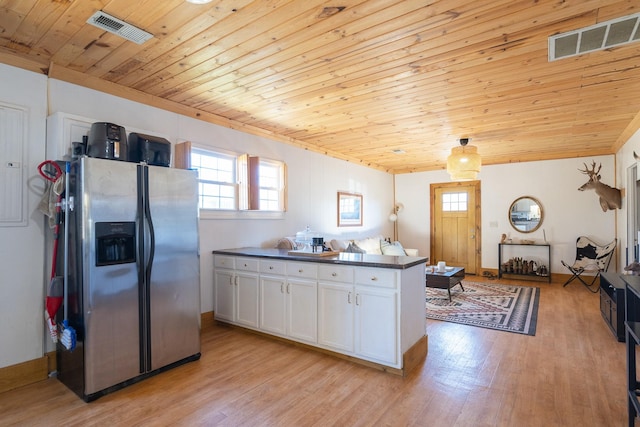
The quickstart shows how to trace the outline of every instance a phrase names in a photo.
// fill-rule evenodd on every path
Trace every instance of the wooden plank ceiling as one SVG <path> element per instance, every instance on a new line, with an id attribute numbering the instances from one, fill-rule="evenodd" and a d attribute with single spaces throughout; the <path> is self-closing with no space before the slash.
<path id="1" fill-rule="evenodd" d="M 640 125 L 640 42 L 548 63 L 548 36 L 640 12 L 638 0 L 215 0 L 203 6 L 179 0 L 0 0 L 0 61 L 47 74 L 51 77 L 108 92 L 392 173 L 443 169 L 450 151 L 462 136 L 470 138 L 487 164 L 613 154 Z M 141 46 L 85 23 L 99 9 L 155 35 Z"/>

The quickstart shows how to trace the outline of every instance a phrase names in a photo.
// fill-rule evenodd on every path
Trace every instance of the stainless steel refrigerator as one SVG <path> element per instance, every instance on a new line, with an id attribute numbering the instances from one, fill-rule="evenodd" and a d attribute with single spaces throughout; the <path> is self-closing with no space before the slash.
<path id="1" fill-rule="evenodd" d="M 69 324 L 77 333 L 77 345 L 71 352 L 58 343 L 57 356 L 58 379 L 87 402 L 166 369 L 200 358 L 200 295 L 198 237 L 198 188 L 196 172 L 165 167 L 96 158 L 83 157 L 71 164 L 70 179 L 70 194 L 74 200 L 69 215 L 67 316 Z M 59 323 L 63 312 L 62 307 L 56 315 Z"/>

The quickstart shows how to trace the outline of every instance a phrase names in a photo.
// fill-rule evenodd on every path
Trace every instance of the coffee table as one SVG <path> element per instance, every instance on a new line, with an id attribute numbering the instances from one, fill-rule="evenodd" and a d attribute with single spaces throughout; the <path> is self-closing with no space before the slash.
<path id="1" fill-rule="evenodd" d="M 448 290 L 449 299 L 451 302 L 451 288 L 459 284 L 464 293 L 464 289 L 461 282 L 465 277 L 465 272 L 463 267 L 454 267 L 449 271 L 441 272 L 426 270 L 426 287 L 439 288 Z"/>

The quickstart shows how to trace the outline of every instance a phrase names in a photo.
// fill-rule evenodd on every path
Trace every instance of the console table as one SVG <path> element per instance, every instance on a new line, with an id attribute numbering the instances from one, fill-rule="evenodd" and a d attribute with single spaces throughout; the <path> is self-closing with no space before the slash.
<path id="1" fill-rule="evenodd" d="M 501 278 L 538 281 L 546 281 L 551 283 L 551 267 L 550 262 L 551 258 L 550 253 L 550 244 L 546 243 L 542 244 L 508 243 L 498 243 L 498 277 Z M 524 250 L 521 248 L 543 248 L 540 250 L 546 253 L 541 257 L 544 263 L 546 260 L 547 270 L 547 274 L 543 276 L 535 273 L 527 274 L 520 274 L 503 271 L 503 253 L 506 248 L 513 248 L 518 247 L 517 252 L 520 253 L 525 252 L 530 255 L 531 250 Z"/>
<path id="2" fill-rule="evenodd" d="M 625 313 L 624 309 L 625 305 L 625 283 L 618 273 L 603 272 L 600 276 L 600 310 L 603 318 L 619 342 L 625 342 L 625 336 L 624 319 Z"/>

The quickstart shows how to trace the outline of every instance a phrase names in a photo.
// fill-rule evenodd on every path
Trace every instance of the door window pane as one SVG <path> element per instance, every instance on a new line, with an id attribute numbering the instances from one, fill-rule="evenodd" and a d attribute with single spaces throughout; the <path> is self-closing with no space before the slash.
<path id="1" fill-rule="evenodd" d="M 443 193 L 442 198 L 442 210 L 448 212 L 463 212 L 468 210 L 468 194 L 465 192 L 452 192 L 450 193 Z"/>

